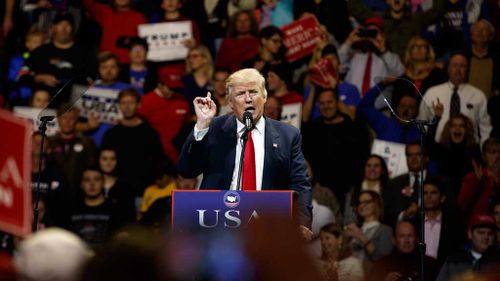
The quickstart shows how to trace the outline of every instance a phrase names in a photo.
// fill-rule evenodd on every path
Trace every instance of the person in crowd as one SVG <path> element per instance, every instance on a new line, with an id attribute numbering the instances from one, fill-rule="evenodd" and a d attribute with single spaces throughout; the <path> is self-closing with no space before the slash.
<path id="1" fill-rule="evenodd" d="M 267 118 L 262 117 L 267 94 L 264 77 L 255 69 L 242 69 L 232 74 L 227 80 L 228 101 L 235 115 L 226 115 L 215 118 L 217 108 L 209 92 L 206 97 L 197 97 L 194 102 L 197 118 L 197 122 L 193 131 L 188 137 L 183 147 L 178 163 L 178 171 L 181 176 L 188 178 L 194 178 L 203 172 L 203 179 L 200 189 L 222 188 L 229 189 L 256 190 L 267 189 L 292 189 L 298 193 L 298 204 L 300 229 L 305 239 L 310 240 L 312 234 L 309 229 L 311 224 L 311 188 L 310 183 L 307 179 L 306 166 L 301 150 L 301 138 L 299 130 L 287 124 Z M 244 133 L 243 115 L 246 110 L 252 114 L 254 127 L 249 134 L 245 147 L 246 160 L 243 164 L 241 185 L 238 186 L 238 162 L 240 158 L 242 143 L 236 140 Z M 274 155 L 279 151 L 287 151 L 285 157 L 278 161 Z"/>
<path id="2" fill-rule="evenodd" d="M 384 22 L 382 18 L 378 17 L 372 17 L 365 20 L 362 27 L 354 29 L 346 40 L 341 46 L 338 51 L 341 63 L 349 69 L 345 77 L 345 81 L 349 82 L 357 87 L 362 96 L 378 82 L 379 77 L 394 76 L 401 76 L 404 72 L 404 67 L 398 55 L 387 49 L 386 42 L 386 35 L 384 29 Z M 364 33 L 359 30 L 367 30 Z"/>
<path id="3" fill-rule="evenodd" d="M 72 79 L 75 82 L 86 85 L 89 79 L 94 79 L 96 74 L 97 66 L 95 55 L 91 49 L 82 46 L 74 41 L 74 20 L 72 16 L 68 14 L 58 14 L 53 21 L 53 25 L 51 29 L 51 41 L 33 50 L 26 62 L 22 70 L 23 75 L 20 78 L 20 84 L 30 85 L 41 84 L 48 87 L 50 91 L 55 93 L 59 88 Z M 59 104 L 53 105 L 56 107 L 60 106 L 62 102 L 69 101 L 69 88 L 62 92 Z"/>
<path id="4" fill-rule="evenodd" d="M 194 109 L 192 103 L 195 98 L 204 95 L 209 89 L 210 83 L 209 83 L 213 75 L 214 67 L 211 55 L 208 49 L 202 45 L 198 45 L 188 50 L 186 64 L 186 74 L 182 78 L 182 82 L 184 86 L 184 90 L 183 91 L 192 113 L 194 113 Z"/>
<path id="5" fill-rule="evenodd" d="M 339 103 L 338 96 L 336 91 L 327 89 L 318 94 L 318 99 L 321 115 L 322 116 L 303 128 L 302 133 L 304 138 L 303 147 L 304 154 L 311 166 L 314 176 L 314 180 L 320 184 L 331 188 L 334 192 L 342 207 L 344 206 L 346 194 L 362 175 L 362 168 L 363 162 L 369 154 L 368 148 L 369 138 L 366 128 L 358 123 L 353 121 L 346 115 L 339 111 Z"/>
<path id="6" fill-rule="evenodd" d="M 259 23 L 259 27 L 261 30 L 269 26 L 275 26 L 279 28 L 285 25 L 291 23 L 294 19 L 293 6 L 294 0 L 267 0 L 259 2 L 255 10 L 256 18 Z"/>
<path id="7" fill-rule="evenodd" d="M 40 30 L 35 28 L 31 28 L 26 34 L 23 52 L 13 55 L 10 60 L 7 78 L 9 85 L 9 103 L 17 105 L 26 105 L 29 99 L 32 95 L 31 87 L 24 86 L 18 84 L 21 77 L 26 74 L 27 69 L 23 67 L 33 51 L 40 46 L 45 43 L 46 34 Z"/>
<path id="8" fill-rule="evenodd" d="M 500 76 L 500 53 L 491 47 L 491 43 L 495 30 L 491 23 L 485 19 L 481 19 L 474 23 L 473 23 L 470 29 L 471 41 L 471 47 L 469 51 L 470 57 L 470 63 L 468 81 L 471 85 L 481 90 L 485 94 L 488 99 L 495 95 L 500 95 L 500 80 L 493 78 Z"/>
<path id="9" fill-rule="evenodd" d="M 141 215 L 145 214 L 152 205 L 157 200 L 168 196 L 172 196 L 172 190 L 177 189 L 176 184 L 176 172 L 174 167 L 171 162 L 165 162 L 155 176 L 155 182 L 151 185 L 146 188 L 143 195 L 140 210 Z"/>
<path id="10" fill-rule="evenodd" d="M 91 86 L 101 89 L 105 89 L 117 91 L 132 88 L 132 86 L 124 82 L 119 81 L 120 65 L 118 56 L 116 54 L 109 52 L 101 52 L 98 56 L 98 65 L 99 79 Z M 78 122 L 78 130 L 84 132 L 91 137 L 97 145 L 101 145 L 103 136 L 113 125 L 108 119 L 108 123 L 102 122 L 101 123 L 99 114 L 92 114 L 87 117 L 87 122 Z"/>
<path id="11" fill-rule="evenodd" d="M 386 190 L 387 192 L 385 198 L 385 208 L 386 216 L 384 220 L 388 225 L 395 226 L 398 221 L 405 220 L 412 220 L 417 214 L 418 209 L 417 204 L 421 181 L 420 176 L 422 172 L 424 181 L 433 173 L 428 168 L 428 155 L 424 152 L 423 157 L 421 154 L 423 149 L 418 141 L 406 144 L 405 148 L 406 162 L 409 172 L 398 176 L 389 181 Z"/>
<path id="12" fill-rule="evenodd" d="M 439 85 L 432 87 L 426 92 L 420 105 L 418 118 L 422 120 L 430 120 L 437 114 L 430 106 L 435 107 L 437 106 L 442 107 L 442 112 L 441 117 L 437 126 L 435 138 L 436 142 L 439 142 L 444 126 L 450 117 L 461 113 L 467 116 L 473 123 L 476 130 L 475 135 L 477 140 L 482 144 L 490 135 L 492 129 L 490 119 L 487 110 L 487 102 L 486 97 L 482 91 L 467 83 L 467 77 L 469 66 L 469 61 L 466 55 L 462 53 L 456 53 L 450 56 L 448 67 L 448 71 L 449 81 Z"/>
<path id="13" fill-rule="evenodd" d="M 227 37 L 222 40 L 216 59 L 215 67 L 224 67 L 230 69 L 230 71 L 235 71 L 241 68 L 243 63 L 244 62 L 255 57 L 258 53 L 259 49 L 258 24 L 252 11 L 250 10 L 242 10 L 237 12 L 230 18 Z"/>
<path id="14" fill-rule="evenodd" d="M 155 64 L 147 60 L 148 49 L 149 49 L 147 41 L 145 39 L 138 37 L 132 37 L 128 43 L 129 57 L 130 63 L 121 65 L 120 70 L 119 80 L 124 82 L 134 87 L 142 93 L 148 93 L 156 87 L 158 80 L 158 72 Z"/>
<path id="15" fill-rule="evenodd" d="M 20 280 L 44 281 L 49 279 L 56 280 L 77 281 L 86 263 L 92 256 L 92 252 L 81 238 L 70 232 L 59 228 L 50 228 L 36 232 L 18 245 L 14 259 L 15 269 Z"/>
<path id="16" fill-rule="evenodd" d="M 359 194 L 357 205 L 357 213 L 361 221 L 361 225 L 352 223 L 345 226 L 344 236 L 353 238 L 351 244 L 353 251 L 353 256 L 363 260 L 365 272 L 369 272 L 376 261 L 385 256 L 390 254 L 393 248 L 392 239 L 392 228 L 380 222 L 384 213 L 382 198 L 379 194 L 373 191 L 364 190 Z"/>
<path id="17" fill-rule="evenodd" d="M 484 167 L 474 162 L 473 164 L 474 172 L 469 173 L 464 176 L 458 199 L 458 205 L 465 216 L 466 220 L 472 218 L 478 214 L 483 214 L 488 212 L 488 203 L 500 194 L 500 140 L 496 138 L 490 138 L 484 143 L 482 153 L 484 163 Z"/>
<path id="18" fill-rule="evenodd" d="M 219 112 L 218 111 L 218 116 L 227 114 L 231 112 L 231 108 L 230 108 L 226 93 L 226 85 L 225 80 L 229 77 L 230 73 L 228 69 L 220 68 L 215 68 L 211 82 L 212 88 L 213 86 L 212 93 Z"/>
<path id="19" fill-rule="evenodd" d="M 360 183 L 355 185 L 352 191 L 350 191 L 346 198 L 346 204 L 344 212 L 344 224 L 349 224 L 357 221 L 357 219 L 355 211 L 357 198 L 359 198 L 360 191 L 370 190 L 379 194 L 385 201 L 386 187 L 389 180 L 389 171 L 385 160 L 380 156 L 372 153 L 365 162 L 363 179 Z"/>
<path id="20" fill-rule="evenodd" d="M 500 254 L 498 250 L 493 248 L 494 240 L 494 232 L 496 227 L 495 220 L 491 217 L 485 214 L 477 214 L 471 219 L 467 234 L 470 241 L 470 248 L 464 251 L 448 256 L 443 266 L 442 267 L 436 280 L 439 281 L 451 280 L 455 277 L 467 271 L 472 271 L 477 273 L 498 267 L 500 262 Z"/>
<path id="21" fill-rule="evenodd" d="M 417 247 L 417 236 L 415 227 L 411 222 L 405 221 L 401 221 L 396 226 L 394 236 L 394 251 L 389 255 L 382 258 L 376 262 L 369 276 L 371 276 L 375 281 L 406 280 L 420 280 L 420 269 L 418 261 L 419 257 L 419 253 Z M 435 280 L 438 273 L 439 267 L 435 258 L 425 255 L 425 265 L 424 278 L 421 280 Z"/>
<path id="22" fill-rule="evenodd" d="M 33 93 L 30 99 L 29 105 L 34 108 L 44 109 L 49 105 L 50 99 L 50 95 L 49 91 L 45 88 L 44 87 L 40 87 L 35 89 L 34 89 Z"/>
<path id="23" fill-rule="evenodd" d="M 135 202 L 135 196 L 133 187 L 117 176 L 116 172 L 117 162 L 117 157 L 116 152 L 113 148 L 107 147 L 101 147 L 99 153 L 98 164 L 104 178 L 104 197 L 108 200 L 115 206 L 120 220 L 124 223 L 130 223 L 134 222 L 136 217 Z"/>
<path id="24" fill-rule="evenodd" d="M 355 118 L 358 104 L 361 96 L 356 86 L 343 80 L 340 73 L 342 66 L 335 46 L 328 44 L 321 48 L 320 55 L 320 59 L 328 59 L 333 67 L 334 73 L 330 73 L 330 87 L 336 89 L 339 95 L 339 110 L 349 116 L 353 121 Z M 317 97 L 316 92 L 321 92 L 321 87 L 317 85 L 311 80 L 305 87 L 304 92 L 304 102 L 302 118 L 303 122 L 307 122 L 315 119 L 320 116 L 319 107 L 316 97 Z M 313 58 L 312 61 L 318 61 Z"/>
<path id="25" fill-rule="evenodd" d="M 120 63 L 128 63 L 129 59 L 127 47 L 127 41 L 132 37 L 138 36 L 138 25 L 147 23 L 147 20 L 143 14 L 132 9 L 133 0 L 115 0 L 111 1 L 111 5 L 101 3 L 94 0 L 84 0 L 83 3 L 89 14 L 93 19 L 95 19 L 102 29 L 102 34 L 100 47 L 100 51 L 108 51 L 114 53 L 118 56 Z"/>
<path id="26" fill-rule="evenodd" d="M 423 95 L 431 87 L 443 83 L 447 81 L 447 76 L 446 72 L 436 65 L 436 56 L 432 45 L 425 39 L 419 36 L 413 36 L 410 40 L 404 54 L 405 73 L 400 77 L 394 81 L 391 102 L 395 108 L 403 95 L 413 95 L 419 103 Z"/>
<path id="27" fill-rule="evenodd" d="M 258 54 L 253 58 L 244 62 L 243 63 L 243 67 L 251 67 L 256 69 L 260 71 L 263 75 L 267 76 L 270 66 L 278 64 L 287 64 L 285 55 L 286 51 L 286 48 L 283 44 L 283 33 L 278 27 L 274 26 L 269 26 L 260 30 L 259 36 L 260 40 L 260 45 Z"/>
<path id="28" fill-rule="evenodd" d="M 117 166 L 117 176 L 127 182 L 135 188 L 134 193 L 136 197 L 142 196 L 144 189 L 154 181 L 154 175 L 155 171 L 163 161 L 167 161 L 162 146 L 160 137 L 156 131 L 139 117 L 138 112 L 140 101 L 140 93 L 134 89 L 121 90 L 118 96 L 118 102 L 120 111 L 122 112 L 123 118 L 120 123 L 114 126 L 105 133 L 102 144 L 103 147 L 111 147 L 115 149 L 118 163 Z"/>
<path id="29" fill-rule="evenodd" d="M 371 88 L 361 100 L 357 110 L 361 116 L 365 117 L 366 121 L 374 131 L 377 139 L 387 141 L 406 144 L 416 141 L 420 139 L 420 133 L 417 127 L 407 122 L 416 118 L 418 111 L 418 99 L 413 95 L 406 95 L 400 96 L 397 104 L 395 104 L 395 114 L 388 116 L 381 111 L 376 106 L 376 102 L 380 95 L 385 95 L 384 91 L 390 83 L 382 82 Z"/>
<path id="30" fill-rule="evenodd" d="M 148 93 L 142 98 L 138 113 L 152 127 L 157 131 L 160 136 L 165 154 L 169 157 L 172 162 L 176 162 L 178 155 L 178 151 L 172 143 L 173 139 L 184 125 L 188 123 L 192 119 L 188 102 L 183 95 L 178 93 L 176 89 L 170 87 L 175 86 L 175 81 L 171 81 L 163 77 L 157 85 L 156 89 Z"/>
<path id="31" fill-rule="evenodd" d="M 84 168 L 93 165 L 97 164 L 97 147 L 91 138 L 84 136 L 76 131 L 76 126 L 79 114 L 79 110 L 69 104 L 62 104 L 57 111 L 57 121 L 59 125 L 59 132 L 54 136 L 49 138 L 48 147 L 50 153 L 47 160 L 52 163 L 62 171 L 64 175 L 64 179 L 69 185 L 68 191 L 70 203 L 75 199 L 79 189 L 81 176 Z"/>
<path id="32" fill-rule="evenodd" d="M 295 91 L 290 88 L 291 84 L 292 76 L 288 65 L 272 65 L 269 69 L 267 73 L 267 87 L 269 94 L 279 99 L 282 105 L 298 103 L 302 105 L 303 101 L 303 96 L 300 95 Z"/>
<path id="33" fill-rule="evenodd" d="M 466 174 L 474 171 L 473 166 L 473 160 L 477 163 L 481 163 L 481 154 L 479 146 L 476 141 L 473 124 L 468 117 L 460 113 L 450 118 L 444 127 L 439 144 L 434 142 L 436 126 L 430 126 L 427 137 L 430 143 L 428 145 L 430 159 L 436 163 L 438 168 L 438 174 L 449 178 L 451 190 L 454 196 L 448 199 L 455 200 L 458 196 L 463 178 Z M 439 109 L 434 110 L 439 114 Z"/>
<path id="34" fill-rule="evenodd" d="M 321 258 L 317 260 L 318 269 L 322 275 L 323 280 L 354 281 L 359 281 L 364 280 L 364 275 L 362 261 L 358 258 L 353 256 L 350 244 L 350 240 L 343 232 L 341 225 L 337 223 L 331 223 L 322 227 L 320 231 L 321 249 L 322 251 Z"/>
<path id="35" fill-rule="evenodd" d="M 68 229 L 80 236 L 88 245 L 95 249 L 100 248 L 118 227 L 119 223 L 117 215 L 117 210 L 110 200 L 107 200 L 104 194 L 104 176 L 98 167 L 88 167 L 83 170 L 81 181 L 81 188 L 83 192 L 83 196 L 77 201 L 72 210 L 69 219 Z"/>
<path id="36" fill-rule="evenodd" d="M 390 0 L 386 1 L 388 8 L 385 12 L 377 12 L 372 10 L 365 5 L 363 0 L 353 0 L 348 3 L 351 14 L 357 19 L 364 21 L 369 18 L 375 16 L 381 16 L 384 23 L 383 31 L 386 35 L 388 50 L 399 55 L 402 60 L 404 57 L 404 53 L 412 37 L 420 34 L 422 30 L 429 25 L 433 24 L 445 12 L 445 0 L 432 0 L 432 7 L 428 10 L 415 12 L 411 14 L 407 6 L 410 1 L 402 0 Z"/>
<path id="37" fill-rule="evenodd" d="M 425 230 L 426 255 L 436 259 L 440 265 L 444 264 L 446 257 L 461 249 L 466 241 L 466 233 L 465 228 L 458 216 L 456 212 L 451 211 L 445 207 L 444 200 L 449 200 L 445 195 L 443 188 L 443 184 L 436 178 L 431 178 L 424 182 L 424 198 L 425 220 L 424 224 Z M 417 220 L 414 220 L 415 224 Z"/>
<path id="38" fill-rule="evenodd" d="M 61 170 L 51 163 L 46 161 L 48 156 L 50 144 L 50 140 L 46 139 L 43 150 L 42 155 L 40 155 L 41 143 L 42 136 L 40 132 L 35 132 L 32 137 L 32 145 L 31 158 L 32 162 L 31 171 L 31 188 L 35 196 L 32 198 L 36 198 L 37 188 L 39 193 L 43 198 L 45 210 L 44 224 L 48 226 L 54 226 L 52 225 L 62 226 L 64 225 L 65 214 L 69 209 L 71 199 L 69 195 L 68 185 Z M 40 181 L 38 186 L 38 180 Z"/>
<path id="39" fill-rule="evenodd" d="M 265 104 L 264 105 L 264 116 L 268 117 L 275 120 L 281 120 L 282 106 L 283 106 L 281 102 L 277 97 L 273 96 L 268 96 L 268 97 Z"/>

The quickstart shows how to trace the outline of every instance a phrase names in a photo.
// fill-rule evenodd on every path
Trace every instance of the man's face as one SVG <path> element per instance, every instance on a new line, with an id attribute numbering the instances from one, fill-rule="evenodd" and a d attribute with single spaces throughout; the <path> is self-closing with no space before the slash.
<path id="1" fill-rule="evenodd" d="M 395 245 L 399 252 L 404 253 L 410 253 L 415 249 L 416 245 L 416 239 L 415 228 L 410 223 L 406 222 L 402 222 L 397 225 L 395 235 Z"/>
<path id="2" fill-rule="evenodd" d="M 135 45 L 130 49 L 129 54 L 129 55 L 131 63 L 142 64 L 144 64 L 146 61 L 147 56 L 147 52 L 143 45 Z"/>
<path id="3" fill-rule="evenodd" d="M 420 152 L 421 154 L 421 149 L 420 145 L 412 144 L 406 146 L 406 155 L 408 170 L 412 172 L 417 172 L 421 170 L 421 157 Z"/>
<path id="4" fill-rule="evenodd" d="M 229 73 L 227 72 L 219 71 L 214 74 L 213 82 L 214 92 L 217 96 L 221 97 L 225 97 L 226 93 L 226 85 L 225 81 L 229 75 Z"/>
<path id="5" fill-rule="evenodd" d="M 119 68 L 118 63 L 117 61 L 113 59 L 109 59 L 109 60 L 103 62 L 99 64 L 99 74 L 101 79 L 104 84 L 110 84 L 115 83 L 117 79 L 119 74 Z"/>
<path id="6" fill-rule="evenodd" d="M 83 190 L 86 197 L 89 198 L 96 198 L 100 196 L 102 196 L 104 187 L 104 180 L 102 174 L 98 171 L 90 170 L 86 170 L 83 174 L 81 182 L 81 186 Z"/>
<path id="7" fill-rule="evenodd" d="M 335 117 L 337 113 L 338 109 L 338 103 L 337 99 L 332 91 L 325 91 L 321 93 L 320 94 L 318 98 L 319 107 L 321 116 L 327 121 L 332 121 Z"/>
<path id="8" fill-rule="evenodd" d="M 53 38 L 53 40 L 58 43 L 62 44 L 66 44 L 71 42 L 73 39 L 73 27 L 68 21 L 64 20 L 52 26 Z"/>
<path id="9" fill-rule="evenodd" d="M 415 98 L 413 97 L 407 96 L 403 96 L 400 100 L 400 101 L 396 109 L 397 114 L 404 120 L 414 119 L 416 117 L 417 111 L 417 102 Z"/>
<path id="10" fill-rule="evenodd" d="M 78 116 L 76 111 L 70 111 L 65 113 L 58 117 L 58 122 L 60 130 L 61 133 L 66 134 L 71 134 L 75 132 L 76 124 L 77 124 Z"/>
<path id="11" fill-rule="evenodd" d="M 114 171 L 117 164 L 117 160 L 115 151 L 111 150 L 103 150 L 100 154 L 99 161 L 99 165 L 101 169 L 104 173 L 109 174 L 113 172 Z"/>
<path id="12" fill-rule="evenodd" d="M 138 109 L 139 108 L 139 104 L 136 99 L 135 97 L 126 95 L 128 96 L 123 96 L 119 101 L 119 108 L 122 114 L 124 119 L 131 119 L 135 117 Z"/>
<path id="13" fill-rule="evenodd" d="M 458 85 L 465 82 L 467 77 L 468 66 L 468 62 L 466 58 L 464 56 L 460 55 L 456 55 L 452 57 L 451 57 L 449 62 L 448 71 L 449 78 L 452 83 L 456 85 Z"/>
<path id="14" fill-rule="evenodd" d="M 405 6 L 406 0 L 388 0 L 386 1 L 389 6 L 391 11 L 397 12 L 401 12 L 404 8 Z"/>
<path id="15" fill-rule="evenodd" d="M 472 249 L 480 253 L 484 253 L 489 247 L 493 245 L 494 239 L 494 234 L 492 229 L 487 227 L 479 227 L 468 231 L 468 236 L 472 243 Z"/>
<path id="16" fill-rule="evenodd" d="M 443 203 L 444 199 L 444 198 L 437 187 L 435 185 L 431 184 L 425 184 L 424 187 L 424 208 L 427 210 L 436 210 L 440 208 L 441 203 Z"/>
<path id="17" fill-rule="evenodd" d="M 241 13 L 236 19 L 235 26 L 236 28 L 236 32 L 239 34 L 248 34 L 250 31 L 251 25 L 251 21 L 249 15 L 246 13 Z"/>
<path id="18" fill-rule="evenodd" d="M 284 82 L 275 72 L 269 71 L 267 77 L 267 82 L 268 90 L 272 92 L 273 92 L 279 89 L 283 86 Z"/>
<path id="19" fill-rule="evenodd" d="M 477 21 L 471 28 L 471 41 L 474 43 L 483 43 L 483 44 L 488 42 L 492 39 L 492 35 L 490 27 L 483 21 Z"/>
<path id="20" fill-rule="evenodd" d="M 243 113 L 247 110 L 251 112 L 255 124 L 260 118 L 264 112 L 264 105 L 266 101 L 266 98 L 260 89 L 256 82 L 247 82 L 245 83 L 236 84 L 233 88 L 230 96 L 228 101 L 229 105 L 237 118 L 243 122 Z"/>

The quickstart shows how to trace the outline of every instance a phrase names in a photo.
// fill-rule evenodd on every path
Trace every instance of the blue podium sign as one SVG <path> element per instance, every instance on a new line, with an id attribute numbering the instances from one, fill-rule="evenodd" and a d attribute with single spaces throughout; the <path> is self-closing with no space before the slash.
<path id="1" fill-rule="evenodd" d="M 292 191 L 246 191 L 214 190 L 196 191 L 174 190 L 172 196 L 172 229 L 175 231 L 193 231 L 211 229 L 236 229 L 243 228 L 254 220 L 271 216 L 292 219 Z"/>

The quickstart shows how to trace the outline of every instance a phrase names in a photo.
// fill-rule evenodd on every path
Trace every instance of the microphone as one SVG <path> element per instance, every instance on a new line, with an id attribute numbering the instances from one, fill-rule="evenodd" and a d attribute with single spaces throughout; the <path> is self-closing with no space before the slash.
<path id="1" fill-rule="evenodd" d="M 246 130 L 249 131 L 253 128 L 253 120 L 252 113 L 248 111 L 245 111 L 243 114 L 243 122 L 245 125 Z"/>

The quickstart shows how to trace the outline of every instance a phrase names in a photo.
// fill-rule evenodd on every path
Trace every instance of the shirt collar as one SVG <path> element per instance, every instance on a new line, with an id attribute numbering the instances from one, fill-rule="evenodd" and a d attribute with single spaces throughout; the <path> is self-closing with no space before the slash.
<path id="1" fill-rule="evenodd" d="M 263 115 L 255 125 L 254 128 L 258 133 L 263 134 L 265 129 L 265 122 L 264 117 Z M 237 131 L 240 135 L 244 132 L 245 126 L 240 120 L 236 118 L 237 122 Z"/>
<path id="2" fill-rule="evenodd" d="M 425 217 L 425 221 L 428 222 L 437 223 L 441 223 L 442 221 L 442 213 L 440 213 L 435 219 L 431 220 L 427 217 L 427 214 Z"/>

